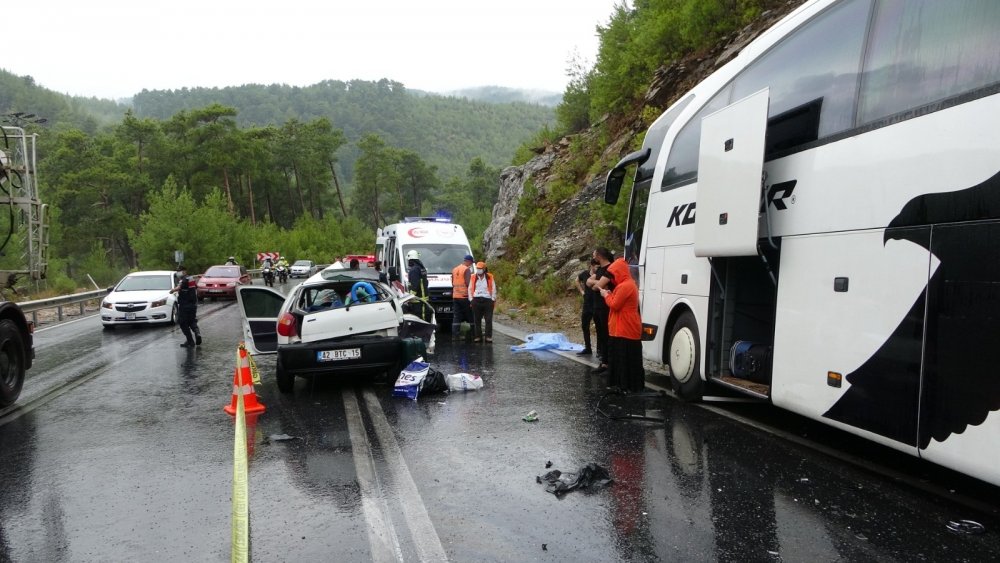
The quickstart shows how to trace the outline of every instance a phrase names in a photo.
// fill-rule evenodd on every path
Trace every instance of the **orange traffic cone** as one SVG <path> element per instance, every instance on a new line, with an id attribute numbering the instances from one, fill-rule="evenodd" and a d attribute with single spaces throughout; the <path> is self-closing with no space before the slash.
<path id="1" fill-rule="evenodd" d="M 256 394 L 253 387 L 253 382 L 248 355 L 245 346 L 241 343 L 238 352 L 236 369 L 234 375 L 233 392 L 231 404 L 224 407 L 224 411 L 231 416 L 236 416 L 237 403 L 240 391 L 242 389 L 244 404 L 244 408 L 247 415 L 259 414 L 265 412 L 265 406 L 257 401 Z"/>

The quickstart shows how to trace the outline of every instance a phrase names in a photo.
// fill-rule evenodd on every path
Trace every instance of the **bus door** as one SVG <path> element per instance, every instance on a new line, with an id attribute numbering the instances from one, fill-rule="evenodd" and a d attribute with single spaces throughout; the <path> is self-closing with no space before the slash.
<path id="1" fill-rule="evenodd" d="M 697 199 L 697 216 L 694 243 L 695 255 L 702 257 L 757 256 L 759 215 L 761 198 L 761 177 L 763 168 L 769 89 L 764 89 L 703 118 L 699 154 Z"/>
<path id="2" fill-rule="evenodd" d="M 694 255 L 710 259 L 714 283 L 710 292 L 705 361 L 705 372 L 708 377 L 722 384 L 759 398 L 767 398 L 770 393 L 771 363 L 777 278 L 778 248 L 759 249 L 761 219 L 762 181 L 770 90 L 766 88 L 703 118 L 700 142 L 694 244 Z"/>

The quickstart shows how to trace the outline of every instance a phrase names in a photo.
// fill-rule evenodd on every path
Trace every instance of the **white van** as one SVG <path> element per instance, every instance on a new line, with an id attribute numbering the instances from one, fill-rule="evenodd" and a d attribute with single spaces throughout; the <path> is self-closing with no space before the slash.
<path id="1" fill-rule="evenodd" d="M 406 217 L 402 222 L 389 225 L 377 231 L 376 236 L 377 260 L 381 260 L 390 281 L 399 281 L 408 290 L 406 254 L 412 250 L 417 250 L 421 261 L 427 270 L 430 300 L 438 320 L 443 326 L 449 326 L 452 318 L 452 293 L 451 270 L 463 261 L 465 255 L 471 254 L 471 249 L 463 228 L 447 219 L 436 217 Z"/>

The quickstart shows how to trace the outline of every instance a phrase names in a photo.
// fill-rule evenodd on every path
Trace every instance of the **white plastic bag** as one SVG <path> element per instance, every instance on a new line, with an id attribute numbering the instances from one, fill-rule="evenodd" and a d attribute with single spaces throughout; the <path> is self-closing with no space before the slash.
<path id="1" fill-rule="evenodd" d="M 449 390 L 455 391 L 480 390 L 483 386 L 483 381 L 479 376 L 466 373 L 445 374 Z"/>
<path id="2" fill-rule="evenodd" d="M 407 365 L 401 372 L 395 384 L 392 397 L 404 397 L 416 401 L 425 378 L 429 371 L 429 364 L 423 362 L 421 357 Z"/>

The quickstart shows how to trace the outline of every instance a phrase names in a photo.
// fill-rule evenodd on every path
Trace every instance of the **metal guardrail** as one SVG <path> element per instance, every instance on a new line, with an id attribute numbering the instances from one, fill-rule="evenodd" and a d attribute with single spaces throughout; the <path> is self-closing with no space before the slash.
<path id="1" fill-rule="evenodd" d="M 108 294 L 107 288 L 92 291 L 51 298 L 28 301 L 17 303 L 24 313 L 30 314 L 32 320 L 37 327 L 38 325 L 37 312 L 45 309 L 49 309 L 53 308 L 57 309 L 57 317 L 58 321 L 62 321 L 64 308 L 68 306 L 79 306 L 80 315 L 85 314 L 85 306 L 87 302 L 97 299 L 101 299 Z"/>

